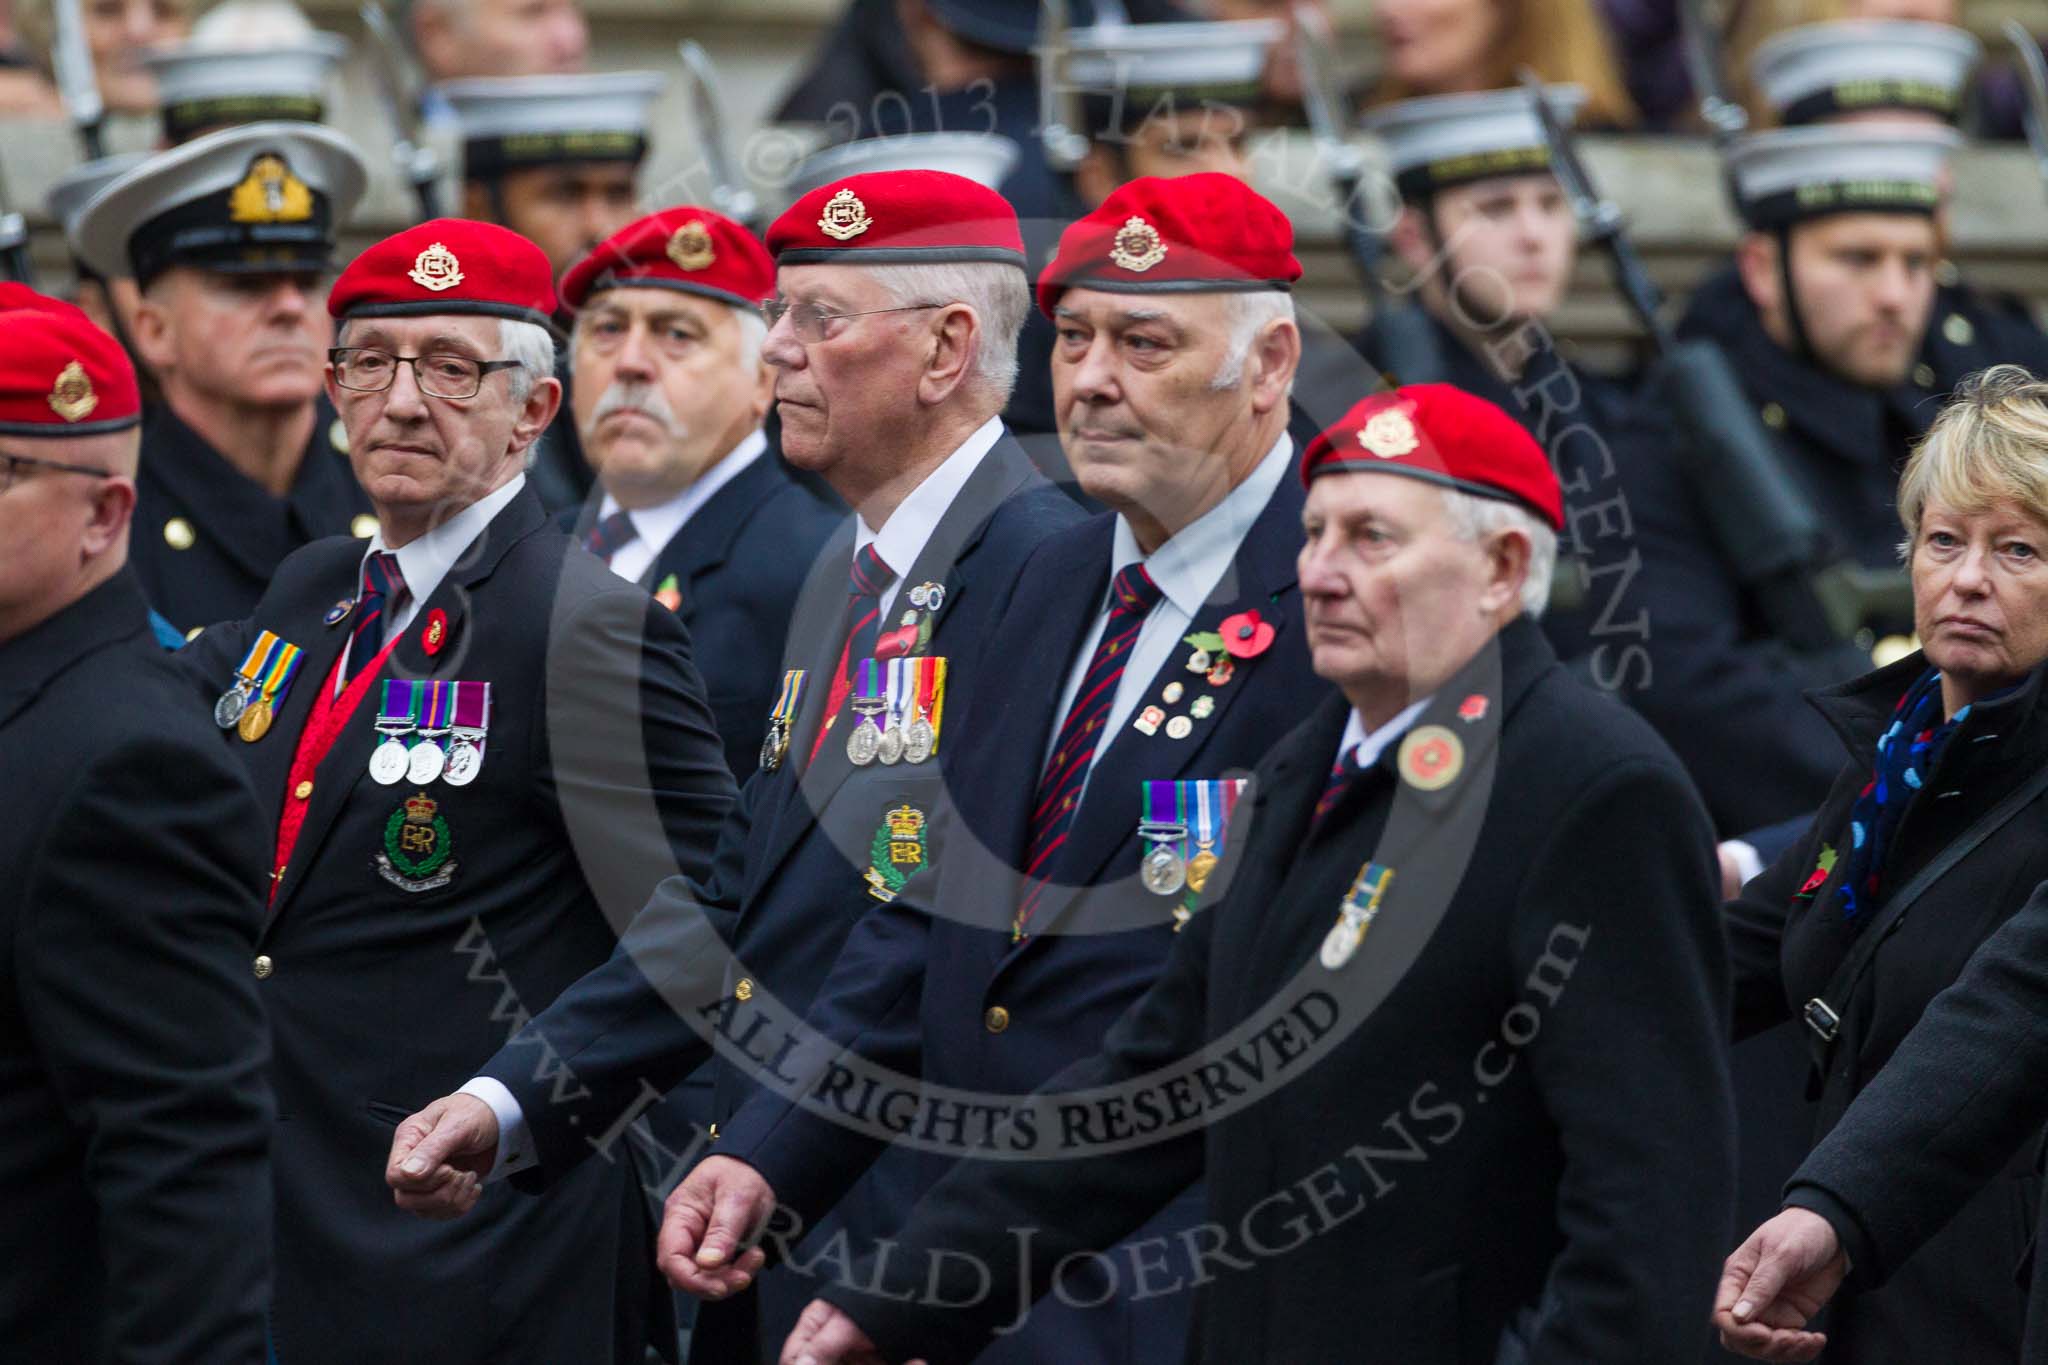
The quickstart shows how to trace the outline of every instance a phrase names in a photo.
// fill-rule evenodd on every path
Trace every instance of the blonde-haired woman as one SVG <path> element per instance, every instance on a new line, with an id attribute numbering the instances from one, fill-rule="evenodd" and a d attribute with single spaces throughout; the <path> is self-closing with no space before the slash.
<path id="1" fill-rule="evenodd" d="M 1906 465 L 1897 496 L 1921 650 L 1885 668 L 1811 697 L 1843 739 L 1849 760 L 1805 837 L 1727 906 L 1738 1038 L 1791 1018 L 1802 1022 L 1819 1076 L 1818 1136 L 1830 1129 L 1976 949 L 2048 876 L 2048 747 L 2048 384 L 2016 366 L 1997 366 L 1960 385 Z M 2039 1206 L 2040 1182 L 2030 1151 L 1876 1290 L 1845 1295 L 1835 1304 L 1828 1359 L 1838 1365 L 2007 1365 L 2018 1356 L 2026 1297 L 2014 1278 Z"/>
<path id="2" fill-rule="evenodd" d="M 1517 71 L 1526 64 L 1547 82 L 1577 84 L 1588 92 L 1580 124 L 1595 129 L 1630 129 L 1638 124 L 1638 113 L 1622 80 L 1613 45 L 1592 0 L 1375 0 L 1371 17 L 1382 55 L 1382 75 L 1371 101 L 1376 104 L 1417 96 L 1506 88 L 1517 83 Z"/>

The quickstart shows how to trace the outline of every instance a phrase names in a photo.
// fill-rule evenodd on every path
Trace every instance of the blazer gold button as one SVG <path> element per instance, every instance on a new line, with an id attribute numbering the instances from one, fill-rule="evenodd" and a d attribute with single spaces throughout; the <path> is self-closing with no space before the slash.
<path id="1" fill-rule="evenodd" d="M 183 517 L 173 517 L 165 523 L 162 534 L 165 541 L 171 548 L 182 551 L 190 548 L 196 543 L 196 533 L 191 523 Z"/>
<path id="2" fill-rule="evenodd" d="M 253 972 L 255 977 L 260 980 L 267 979 L 274 974 L 274 961 L 269 955 L 258 955 L 253 961 Z"/>
<path id="3" fill-rule="evenodd" d="M 1782 406 L 1775 402 L 1766 402 L 1760 410 L 1760 416 L 1765 425 L 1774 430 L 1783 430 L 1787 422 L 1786 414 Z"/>
<path id="4" fill-rule="evenodd" d="M 750 1000 L 754 992 L 754 986 L 750 979 L 742 978 L 735 987 L 734 998 L 742 1002 Z"/>
<path id="5" fill-rule="evenodd" d="M 999 1006 L 991 1006 L 985 1014 L 985 1026 L 989 1032 L 998 1034 L 1006 1030 L 1010 1021 L 1010 1015 L 1006 1008 Z"/>
<path id="6" fill-rule="evenodd" d="M 314 790 L 313 783 L 309 780 L 302 780 L 294 789 L 294 797 L 301 801 L 307 800 Z"/>
<path id="7" fill-rule="evenodd" d="M 719 1134 L 718 1125 L 715 1121 L 709 1126 L 708 1133 L 709 1140 L 715 1143 L 718 1139 Z"/>

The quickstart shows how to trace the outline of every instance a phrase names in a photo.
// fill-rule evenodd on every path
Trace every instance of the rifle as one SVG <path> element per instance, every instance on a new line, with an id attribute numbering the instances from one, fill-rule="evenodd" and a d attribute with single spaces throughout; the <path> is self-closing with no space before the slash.
<path id="1" fill-rule="evenodd" d="M 1296 5 L 1296 56 L 1302 72 L 1304 107 L 1319 158 L 1325 163 L 1339 212 L 1344 242 L 1360 277 L 1370 314 L 1365 343 L 1376 363 L 1400 384 L 1444 381 L 1449 377 L 1435 330 L 1427 315 L 1411 299 L 1395 299 L 1386 289 L 1382 273 L 1385 251 L 1382 235 L 1369 223 L 1370 211 L 1363 198 L 1363 160 L 1342 132 L 1349 124 L 1344 97 L 1331 79 L 1327 54 L 1329 34 L 1322 14 L 1308 5 Z"/>
<path id="2" fill-rule="evenodd" d="M 371 63 L 377 87 L 394 129 L 393 160 L 401 179 L 412 188 L 424 222 L 442 216 L 439 156 L 424 131 L 419 113 L 419 91 L 423 83 L 384 8 L 383 0 L 362 0 L 359 13 L 381 59 Z"/>
<path id="3" fill-rule="evenodd" d="M 1056 172 L 1071 172 L 1083 162 L 1090 148 L 1090 139 L 1069 121 L 1072 112 L 1069 101 L 1063 98 L 1061 85 L 1067 52 L 1065 0 L 1041 0 L 1041 17 L 1036 51 L 1040 120 L 1039 134 L 1048 165 Z"/>
<path id="4" fill-rule="evenodd" d="M 724 134 L 722 107 L 715 71 L 706 51 L 696 40 L 685 40 L 679 45 L 710 179 L 710 199 L 714 208 L 754 230 L 760 230 L 761 207 L 756 196 L 744 185 L 737 173 Z"/>
<path id="5" fill-rule="evenodd" d="M 2002 29 L 2017 52 L 2028 96 L 2028 108 L 2024 117 L 2026 138 L 2044 181 L 2048 181 L 2048 60 L 2044 60 L 2039 44 L 2017 18 L 2007 18 Z"/>
<path id="6" fill-rule="evenodd" d="M 54 29 L 51 57 L 54 78 L 62 103 L 80 135 L 88 161 L 100 159 L 104 154 L 102 131 L 106 108 L 97 86 L 96 76 L 84 29 L 80 0 L 51 0 Z"/>
<path id="7" fill-rule="evenodd" d="M 1584 236 L 1606 252 L 1620 291 L 1652 340 L 1656 356 L 1649 369 L 1644 390 L 1672 413 L 1679 428 L 1678 456 L 1719 544 L 1739 581 L 1756 596 L 1775 636 L 1800 652 L 1819 653 L 1836 648 L 1868 620 L 1898 606 L 1900 573 L 1858 569 L 1832 554 L 1823 528 L 1724 354 L 1709 340 L 1680 341 L 1661 314 L 1662 297 L 1627 235 L 1624 216 L 1616 205 L 1601 196 L 1536 74 L 1524 67 L 1519 78 L 1532 99 L 1550 153 L 1551 167 Z"/>
<path id="8" fill-rule="evenodd" d="M 10 281 L 34 287 L 32 264 L 28 250 L 28 233 L 24 216 L 8 208 L 4 188 L 0 188 L 0 276 Z"/>

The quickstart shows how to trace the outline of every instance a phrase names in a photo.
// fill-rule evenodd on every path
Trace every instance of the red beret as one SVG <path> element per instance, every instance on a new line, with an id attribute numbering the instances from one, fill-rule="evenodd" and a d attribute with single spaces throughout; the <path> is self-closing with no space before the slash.
<path id="1" fill-rule="evenodd" d="M 765 240 L 778 265 L 836 263 L 859 264 L 909 264 L 986 261 L 1025 267 L 1026 259 L 1016 212 L 1000 194 L 966 177 L 932 170 L 899 170 L 855 175 L 827 183 L 804 194 L 770 226 Z"/>
<path id="2" fill-rule="evenodd" d="M 573 311 L 582 308 L 590 295 L 610 288 L 651 286 L 694 293 L 739 306 L 756 308 L 774 292 L 774 264 L 759 239 L 744 226 L 715 211 L 683 204 L 640 219 L 611 236 L 571 267 L 562 279 L 561 293 L 564 306 Z"/>
<path id="3" fill-rule="evenodd" d="M 118 431 L 135 426 L 140 420 L 140 399 L 134 367 L 122 347 L 75 306 L 37 293 L 22 284 L 0 285 L 0 433 L 17 436 L 70 437 Z"/>
<path id="4" fill-rule="evenodd" d="M 1180 292 L 1287 289 L 1303 272 L 1292 252 L 1293 226 L 1281 210 L 1235 177 L 1207 171 L 1175 178 L 1143 177 L 1117 188 L 1097 210 L 1069 226 L 1040 278 L 1037 291 L 1040 310 L 1050 317 L 1063 289 L 1075 286 L 1119 292 Z"/>
<path id="5" fill-rule="evenodd" d="M 443 217 L 390 236 L 366 249 L 341 273 L 330 292 L 327 308 L 339 319 L 404 316 L 478 314 L 534 322 L 551 327 L 556 300 L 550 263 L 540 248 L 522 235 L 495 224 Z"/>
<path id="6" fill-rule="evenodd" d="M 1320 475 L 1339 472 L 1379 472 L 1406 475 L 1483 497 L 1522 503 L 1558 531 L 1564 528 L 1560 485 L 1542 449 L 1526 429 L 1497 405 L 1448 384 L 1418 384 L 1368 396 L 1311 442 L 1302 460 L 1304 486 Z"/>

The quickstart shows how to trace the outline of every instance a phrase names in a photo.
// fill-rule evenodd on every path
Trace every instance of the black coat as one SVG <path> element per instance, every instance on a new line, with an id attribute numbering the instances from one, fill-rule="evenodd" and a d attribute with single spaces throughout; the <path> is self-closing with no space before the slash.
<path id="1" fill-rule="evenodd" d="M 1921 894 L 1883 942 L 1854 995 L 1829 992 L 1830 977 L 1880 906 L 1844 921 L 1835 891 L 1848 864 L 1850 809 L 1872 772 L 1875 744 L 1898 700 L 1928 665 L 1918 652 L 1881 671 L 1815 696 L 1850 757 L 1807 835 L 1727 906 L 1739 1036 L 1796 1016 L 1808 1000 L 1823 996 L 1844 1020 L 1818 1088 L 1818 1136 L 1827 1132 L 1889 1059 L 1935 996 L 1954 981 L 1971 955 L 2048 875 L 2048 798 L 2038 798 Z M 1883 1291 L 1846 1295 L 1833 1311 L 1833 1330 L 1842 1359 L 1857 1362 L 2009 1362 L 2018 1346 L 2024 1304 L 2012 1275 L 2039 1197 L 2039 1180 L 2028 1163 L 2019 1163 L 2008 1181 L 1963 1208 L 1938 1245 L 1896 1267 Z M 2042 706 L 2043 669 L 2037 669 L 2015 693 L 1972 708 L 1884 850 L 1880 889 L 1897 890 L 2048 757 L 2048 709 Z M 1824 848 L 1836 850 L 1833 873 L 1805 892 Z"/>
<path id="2" fill-rule="evenodd" d="M 125 572 L 0 650 L 0 964 L 0 1357 L 12 1362 L 257 1365 L 265 1359 L 264 1314 L 270 1291 L 271 1184 L 267 1146 L 274 1108 L 264 1071 L 269 1044 L 250 964 L 256 948 L 268 833 L 245 775 L 219 747 L 218 731 L 189 706 L 185 686 L 151 635 L 134 576 Z"/>
<path id="3" fill-rule="evenodd" d="M 1106 514 L 1048 541 L 1031 560 L 995 634 L 1014 643 L 1010 687 L 982 689 L 951 761 L 956 777 L 937 827 L 934 873 L 907 884 L 898 903 L 873 908 L 856 930 L 806 1023 L 830 1038 L 857 1043 L 862 1057 L 933 1085 L 998 1096 L 1027 1094 L 1099 1047 L 1106 1031 L 1155 980 L 1174 941 L 1173 898 L 1161 899 L 1139 883 L 1142 781 L 1245 776 L 1287 728 L 1331 691 L 1310 669 L 1295 572 L 1303 494 L 1289 476 L 1252 524 L 1215 596 L 1187 629 L 1212 632 L 1223 618 L 1250 608 L 1275 627 L 1274 642 L 1218 688 L 1186 669 L 1189 648 L 1178 641 L 1139 703 L 1156 704 L 1173 683 L 1180 701 L 1162 709 L 1183 714 L 1203 694 L 1215 705 L 1186 738 L 1131 729 L 1106 738 L 1029 938 L 1015 944 L 1010 931 L 1029 845 L 1029 819 L 1064 683 L 1107 594 L 1115 520 Z M 720 1150 L 761 1168 L 783 1203 L 815 1221 L 884 1149 L 878 1141 L 765 1094 L 727 1124 Z M 1110 1291 L 1101 1308 L 1037 1310 L 1029 1326 L 984 1354 L 983 1361 L 1132 1359 L 1132 1342 L 1142 1342 L 1144 1359 L 1174 1358 L 1188 1326 L 1188 1294 L 1130 1295 Z M 918 1190 L 929 1188 L 953 1163 L 957 1150 L 915 1153 Z M 1200 1215 L 1198 1197 L 1155 1223 L 1154 1234 L 1190 1224 Z M 855 1226 L 853 1246 L 863 1251 L 894 1225 Z"/>
<path id="4" fill-rule="evenodd" d="M 2048 1365 L 2048 1258 L 2040 1254 L 2037 1203 L 2026 1187 L 2038 1184 L 2040 1135 L 2048 1114 L 2048 895 L 2041 888 L 1979 948 L 1953 985 L 1938 995 L 1892 1056 L 1794 1176 L 1785 1201 L 1826 1215 L 1853 1261 L 1846 1292 L 1874 1288 L 1929 1255 L 1938 1241 L 1954 1248 L 1953 1221 L 1990 1206 L 2004 1211 L 2011 1220 L 1971 1261 L 1985 1277 L 1994 1275 L 2031 1231 L 2035 1242 L 2017 1268 L 2028 1289 L 2027 1332 L 2016 1356 L 2009 1350 L 2003 1360 Z M 2002 1292 L 2008 1285 L 1985 1280 L 1976 1293 Z M 1942 1343 L 1938 1358 L 1963 1360 Z"/>
<path id="5" fill-rule="evenodd" d="M 371 507 L 348 465 L 346 433 L 324 396 L 315 403 L 313 428 L 290 493 L 277 498 L 244 476 L 196 432 L 162 404 L 147 410 L 137 478 L 137 498 L 131 541 L 131 564 L 151 605 L 182 633 L 247 616 L 287 554 L 321 537 L 366 535 Z"/>
<path id="6" fill-rule="evenodd" d="M 781 681 L 780 655 L 797 598 L 818 554 L 845 514 L 814 497 L 767 452 L 713 494 L 661 549 L 638 583 L 651 594 L 673 575 L 681 598 L 677 613 L 688 631 L 731 772 L 742 782 L 756 767 L 767 718 L 774 706 Z M 592 498 L 566 523 L 581 540 L 595 522 L 602 499 Z"/>
<path id="7" fill-rule="evenodd" d="M 1676 761 L 1645 727 L 1574 682 L 1525 619 L 1437 694 L 1420 722 L 1449 729 L 1466 756 L 1447 787 L 1426 793 L 1400 779 L 1392 750 L 1362 775 L 1319 827 L 1310 827 L 1349 709 L 1330 697 L 1258 766 L 1221 869 L 1220 897 L 1179 936 L 1160 980 L 1111 1031 L 1100 1054 L 1054 1078 L 1054 1112 L 1007 1138 L 1049 1158 L 963 1165 L 926 1197 L 892 1249 L 883 1291 L 971 1303 L 978 1275 L 961 1251 L 981 1256 L 998 1287 L 1018 1282 L 1018 1228 L 1032 1229 L 1029 1274 L 1041 1290 L 1062 1255 L 1114 1243 L 1198 1176 L 1206 1178 L 1214 1255 L 1197 1298 L 1196 1358 L 1214 1362 L 1277 1361 L 1491 1365 L 1498 1359 L 1626 1365 L 1698 1359 L 1712 1283 L 1730 1231 L 1731 1131 L 1724 1049 L 1725 979 L 1707 827 Z M 834 1287 L 826 1292 L 895 1358 L 966 1359 L 1001 1319 L 1003 1296 L 948 1312 Z M 1395 871 L 1381 914 L 1354 957 L 1334 971 L 1317 960 L 1338 904 L 1369 858 Z M 1057 1096 L 1098 1086 L 1130 1087 L 1073 1111 Z M 1106 1142 L 1136 1134 L 1153 1140 L 1117 1151 Z"/>
<path id="8" fill-rule="evenodd" d="M 502 509 L 421 608 L 385 665 L 386 676 L 491 681 L 493 712 L 482 773 L 469 785 L 431 784 L 453 875 L 444 886 L 401 890 L 377 870 L 413 786 L 379 787 L 365 772 L 376 737 L 377 685 L 317 769 L 303 829 L 266 921 L 261 946 L 273 969 L 260 988 L 274 1025 L 277 1098 L 278 1281 L 272 1325 L 279 1359 L 299 1365 L 379 1359 L 542 1364 L 641 1360 L 652 1271 L 646 1211 L 628 1163 L 592 1162 L 542 1200 L 497 1187 L 460 1223 L 429 1223 L 396 1210 L 382 1176 L 395 1123 L 464 1083 L 528 1018 L 612 951 L 616 933 L 664 875 L 702 873 L 734 794 L 684 633 L 676 619 L 549 525 L 537 500 L 524 490 Z M 299 731 L 348 634 L 324 620 L 357 582 L 362 543 L 329 540 L 292 555 L 248 622 L 209 631 L 181 654 L 210 706 L 260 627 L 306 649 L 306 659 L 269 736 L 255 745 L 227 739 L 254 779 L 268 832 L 277 828 Z M 422 644 L 437 611 L 447 618 L 438 653 Z M 528 1073 L 555 1074 L 560 1061 L 523 1053 Z"/>

